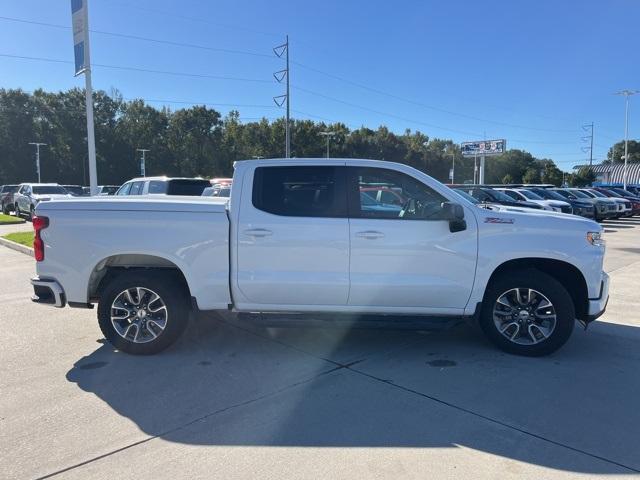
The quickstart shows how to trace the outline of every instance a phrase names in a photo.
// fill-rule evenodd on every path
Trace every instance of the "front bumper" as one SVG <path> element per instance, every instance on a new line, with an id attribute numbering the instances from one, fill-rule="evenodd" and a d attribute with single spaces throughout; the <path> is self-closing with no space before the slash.
<path id="1" fill-rule="evenodd" d="M 57 281 L 50 279 L 41 279 L 37 276 L 30 280 L 34 290 L 34 294 L 31 298 L 32 302 L 53 306 L 59 308 L 66 306 L 66 297 L 63 288 Z"/>
<path id="2" fill-rule="evenodd" d="M 600 317 L 605 311 L 608 302 L 609 296 L 609 288 L 610 278 L 608 274 L 602 271 L 602 278 L 601 283 L 600 294 L 599 298 L 595 299 L 589 299 L 588 312 L 586 321 L 589 322 L 593 321 Z"/>

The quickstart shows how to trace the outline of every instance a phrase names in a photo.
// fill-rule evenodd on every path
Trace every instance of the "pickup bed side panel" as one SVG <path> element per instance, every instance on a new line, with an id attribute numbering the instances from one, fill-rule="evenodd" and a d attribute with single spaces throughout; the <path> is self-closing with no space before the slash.
<path id="1" fill-rule="evenodd" d="M 106 259 L 115 255 L 132 254 L 155 256 L 172 263 L 182 272 L 187 281 L 191 295 L 195 298 L 200 309 L 226 309 L 231 300 L 228 286 L 229 270 L 228 242 L 229 224 L 225 211 L 215 212 L 136 211 L 86 210 L 57 209 L 52 205 L 40 213 L 50 219 L 50 226 L 42 232 L 45 248 L 45 261 L 37 263 L 37 273 L 42 278 L 53 278 L 61 284 L 69 302 L 87 303 L 88 299 L 88 283 L 93 270 Z"/>

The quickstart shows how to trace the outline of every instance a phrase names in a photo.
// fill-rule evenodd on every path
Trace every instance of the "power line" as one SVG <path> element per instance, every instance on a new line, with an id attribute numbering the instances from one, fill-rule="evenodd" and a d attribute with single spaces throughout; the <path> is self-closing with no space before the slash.
<path id="1" fill-rule="evenodd" d="M 533 127 L 487 119 L 471 115 L 445 109 L 407 98 L 377 89 L 295 61 L 291 61 L 291 63 L 303 68 L 351 85 L 364 90 L 427 109 L 450 115 L 481 122 L 514 128 L 534 131 L 560 133 L 575 133 L 576 130 L 549 129 L 545 128 Z M 93 33 L 161 44 L 228 53 L 235 54 L 248 55 L 266 58 L 273 58 L 272 56 L 257 52 L 211 47 L 201 45 L 157 39 L 136 35 L 124 34 L 99 30 L 89 30 Z M 66 29 L 70 29 L 71 27 L 63 25 L 19 19 L 11 17 L 0 16 L 0 19 L 4 20 L 50 27 Z M 142 8 L 138 8 L 142 10 L 149 10 Z"/>
<path id="2" fill-rule="evenodd" d="M 91 29 L 88 32 L 102 35 L 161 44 L 210 51 L 233 54 L 245 55 L 273 59 L 271 55 L 265 54 L 258 52 L 242 50 L 221 48 L 181 42 L 172 41 L 135 35 Z M 20 19 L 12 17 L 0 16 L 0 20 L 10 21 L 27 24 L 70 30 L 72 27 L 65 25 Z"/>
<path id="3" fill-rule="evenodd" d="M 577 130 L 563 130 L 532 127 L 486 119 L 437 107 L 387 92 L 356 82 L 347 79 L 295 61 L 291 62 L 298 66 L 359 88 L 368 91 L 384 96 L 398 100 L 427 109 L 451 115 L 482 122 L 514 128 L 545 132 L 566 133 L 575 133 Z"/>
<path id="4" fill-rule="evenodd" d="M 191 73 L 149 69 L 134 67 L 93 63 L 91 67 L 96 67 L 112 69 L 132 71 L 145 73 L 160 74 L 174 76 L 179 76 L 195 78 L 204 78 L 218 80 L 226 80 L 259 83 L 271 83 L 271 81 L 260 79 L 204 74 Z M 74 64 L 74 62 L 66 60 L 55 59 L 40 57 L 25 56 L 0 53 L 0 57 L 56 63 Z"/>

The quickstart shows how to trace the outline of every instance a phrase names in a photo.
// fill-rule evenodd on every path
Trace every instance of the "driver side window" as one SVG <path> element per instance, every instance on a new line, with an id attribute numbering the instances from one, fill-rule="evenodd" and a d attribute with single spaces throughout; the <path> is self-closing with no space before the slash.
<path id="1" fill-rule="evenodd" d="M 350 212 L 350 217 L 357 218 L 418 220 L 442 220 L 442 203 L 448 200 L 428 186 L 410 176 L 400 172 L 382 168 L 348 167 L 349 174 Z"/>

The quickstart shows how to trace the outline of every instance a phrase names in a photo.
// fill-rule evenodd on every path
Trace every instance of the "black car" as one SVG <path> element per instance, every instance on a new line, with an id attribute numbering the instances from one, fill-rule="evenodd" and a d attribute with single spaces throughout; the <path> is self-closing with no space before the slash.
<path id="1" fill-rule="evenodd" d="M 523 207 L 542 210 L 544 208 L 537 203 L 525 201 L 516 201 L 507 195 L 501 192 L 488 187 L 475 185 L 458 185 L 450 187 L 452 188 L 466 192 L 481 202 L 487 203 L 491 203 L 508 206 L 519 207 Z"/>
<path id="2" fill-rule="evenodd" d="M 562 195 L 556 191 L 547 188 L 537 187 L 527 187 L 527 190 L 535 193 L 544 199 L 551 200 L 557 200 L 566 202 L 570 204 L 573 210 L 573 214 L 585 217 L 591 219 L 595 219 L 595 207 L 591 202 L 574 198 L 569 198 Z"/>

